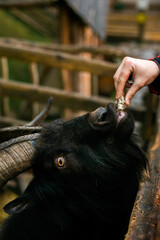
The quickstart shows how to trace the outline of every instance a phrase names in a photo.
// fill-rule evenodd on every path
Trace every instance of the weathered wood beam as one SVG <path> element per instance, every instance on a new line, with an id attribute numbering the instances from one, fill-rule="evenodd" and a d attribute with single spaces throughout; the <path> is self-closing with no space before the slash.
<path id="1" fill-rule="evenodd" d="M 15 7 L 19 8 L 34 7 L 41 7 L 50 6 L 55 2 L 59 2 L 55 0 L 34 0 L 30 1 L 24 0 L 17 0 L 13 1 L 7 0 L 3 1 L 5 0 L 0 0 L 0 8 L 10 8 Z"/>
<path id="2" fill-rule="evenodd" d="M 2 57 L 1 59 L 2 71 L 2 77 L 6 82 L 9 78 L 9 74 L 8 59 L 6 57 Z M 5 97 L 4 96 L 2 104 L 3 106 L 3 111 L 2 109 L 4 116 L 9 116 L 10 110 L 9 102 L 9 98 Z"/>
<path id="3" fill-rule="evenodd" d="M 86 52 L 95 55 L 101 55 L 110 57 L 115 56 L 123 58 L 124 57 L 129 54 L 125 51 L 122 50 L 118 47 L 107 44 L 107 45 L 96 46 L 80 45 L 67 45 L 47 43 L 41 43 L 24 40 L 21 40 L 13 38 L 0 38 L 0 43 L 5 43 L 16 44 L 20 46 L 28 46 L 36 48 L 40 48 L 48 50 L 57 51 L 63 52 L 71 54 L 78 54 L 84 52 Z"/>
<path id="4" fill-rule="evenodd" d="M 108 62 L 100 60 L 92 59 L 87 59 L 83 57 L 60 52 L 47 50 L 39 48 L 32 48 L 28 46 L 19 46 L 19 44 L 15 44 L 13 45 L 6 43 L 2 43 L 1 41 L 0 46 L 0 56 L 4 56 L 16 59 L 19 59 L 31 62 L 35 62 L 53 67 L 61 68 L 76 71 L 84 71 L 89 72 L 95 74 L 100 74 L 109 76 L 113 76 L 118 66 L 115 64 Z"/>
<path id="5" fill-rule="evenodd" d="M 38 86 L 40 81 L 39 80 L 39 74 L 38 67 L 36 63 L 32 62 L 30 65 L 30 69 L 32 78 L 32 84 Z M 32 115 L 33 119 L 39 112 L 39 104 L 38 102 L 34 102 L 32 106 L 33 116 Z"/>
<path id="6" fill-rule="evenodd" d="M 158 235 L 160 232 L 159 228 L 160 224 L 160 97 L 159 100 L 159 104 L 157 112 L 157 119 L 156 134 L 153 146 L 150 150 L 150 157 L 151 173 L 150 180 L 143 183 L 139 192 L 138 193 L 135 204 L 133 209 L 129 226 L 129 229 L 127 234 L 125 240 L 159 240 Z"/>
<path id="7" fill-rule="evenodd" d="M 70 92 L 63 90 L 47 87 L 41 86 L 37 86 L 30 84 L 19 83 L 14 81 L 10 81 L 6 82 L 1 79 L 0 80 L 0 96 L 8 96 L 17 98 L 31 100 L 29 101 L 46 102 L 50 96 L 54 98 L 54 104 L 60 107 L 65 108 L 70 108 L 76 110 L 81 110 L 92 111 L 98 107 L 100 106 L 104 106 L 104 107 L 109 103 L 114 101 L 108 98 L 102 97 L 98 97 L 94 96 L 94 97 L 85 96 L 82 94 L 74 92 Z M 146 108 L 141 106 L 131 106 L 133 107 L 128 107 L 128 110 L 132 113 L 136 120 L 143 121 L 144 119 Z"/>

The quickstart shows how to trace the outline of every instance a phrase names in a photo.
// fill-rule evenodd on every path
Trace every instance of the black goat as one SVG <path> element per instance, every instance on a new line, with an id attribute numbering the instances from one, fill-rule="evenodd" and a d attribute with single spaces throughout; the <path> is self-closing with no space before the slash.
<path id="1" fill-rule="evenodd" d="M 130 216 L 137 192 L 147 166 L 147 159 L 144 153 L 138 146 L 133 135 L 134 123 L 133 119 L 129 113 L 123 113 L 120 117 L 120 113 L 117 114 L 114 104 L 109 104 L 106 109 L 100 108 L 93 112 L 69 121 L 65 121 L 60 119 L 44 125 L 41 133 L 37 140 L 33 142 L 35 152 L 33 166 L 34 177 L 23 195 L 19 197 L 5 206 L 4 210 L 12 215 L 5 222 L 1 230 L 0 235 L 1 240 L 64 240 L 71 239 L 78 240 L 101 239 L 111 240 L 116 239 L 118 240 L 123 239 L 127 230 Z"/>

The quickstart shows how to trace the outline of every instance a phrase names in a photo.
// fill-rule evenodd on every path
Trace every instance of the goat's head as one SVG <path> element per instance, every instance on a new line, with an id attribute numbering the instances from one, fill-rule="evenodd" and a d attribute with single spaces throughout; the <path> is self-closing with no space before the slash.
<path id="1" fill-rule="evenodd" d="M 68 200 L 66 204 L 74 211 L 78 211 L 75 205 L 70 206 L 69 202 L 72 198 L 77 202 L 82 202 L 84 208 L 97 212 L 97 216 L 108 214 L 111 219 L 116 217 L 112 213 L 113 209 L 118 212 L 122 205 L 122 201 L 124 206 L 119 215 L 124 213 L 124 209 L 129 205 L 133 205 L 134 199 L 147 162 L 145 155 L 137 145 L 133 139 L 134 122 L 132 116 L 127 113 L 117 113 L 114 104 L 110 103 L 106 108 L 99 108 L 95 111 L 69 121 L 59 119 L 43 126 L 40 133 L 34 133 L 34 139 L 29 139 L 29 142 L 18 143 L 19 150 L 15 154 L 19 154 L 20 162 L 27 162 L 27 166 L 24 167 L 19 164 L 16 168 L 22 168 L 19 172 L 32 166 L 34 173 L 34 179 L 22 196 L 7 205 L 5 209 L 8 213 L 12 214 L 20 212 L 36 204 L 53 205 L 53 201 L 52 196 L 57 196 L 60 203 L 64 198 Z M 0 164 L 10 172 L 12 171 L 10 162 L 6 168 L 4 153 L 0 153 Z M 15 145 L 11 145 L 10 150 L 5 149 L 0 151 L 6 151 L 11 161 L 16 152 L 10 153 Z M 13 176 L 4 174 L 0 173 L 1 181 L 5 182 Z M 24 149 L 28 152 L 23 153 Z M 54 200 L 56 205 L 57 200 Z M 129 214 L 127 213 L 127 219 Z"/>

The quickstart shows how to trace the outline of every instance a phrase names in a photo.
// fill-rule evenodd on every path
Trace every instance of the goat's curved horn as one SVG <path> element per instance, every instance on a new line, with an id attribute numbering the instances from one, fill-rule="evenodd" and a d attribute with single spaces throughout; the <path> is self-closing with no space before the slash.
<path id="1" fill-rule="evenodd" d="M 0 151 L 0 187 L 1 187 L 7 183 L 7 181 L 13 178 L 23 172 L 31 168 L 33 164 L 33 158 L 36 150 L 35 145 L 37 137 L 38 139 L 39 134 L 33 134 L 30 138 L 28 134 L 28 139 L 27 141 L 25 137 L 23 142 L 22 138 L 20 143 L 19 140 L 15 139 L 13 143 L 8 147 L 8 143 L 6 149 L 5 147 L 1 150 Z"/>
<path id="2" fill-rule="evenodd" d="M 15 138 L 26 135 L 35 133 L 39 133 L 41 131 L 42 127 L 37 125 L 42 123 L 45 118 L 46 118 L 51 107 L 52 101 L 53 103 L 53 99 L 54 98 L 50 97 L 46 105 L 42 111 L 29 123 L 23 126 L 9 127 L 0 129 L 0 143 L 7 141 L 10 139 Z"/>
<path id="3" fill-rule="evenodd" d="M 50 109 L 53 101 L 53 97 L 50 97 L 48 100 L 47 104 L 46 105 L 42 111 L 29 123 L 24 126 L 37 126 L 42 122 L 44 121 L 47 116 Z"/>
<path id="4" fill-rule="evenodd" d="M 40 133 L 42 129 L 42 127 L 40 126 L 33 127 L 25 126 L 18 126 L 16 127 L 8 127 L 0 129 L 0 145 L 1 147 L 1 143 L 8 141 L 8 140 L 22 136 L 23 137 L 24 135 L 28 135 L 36 133 Z"/>
<path id="5" fill-rule="evenodd" d="M 37 138 L 39 135 L 39 133 L 36 133 L 32 134 L 26 135 L 11 139 L 0 144 L 0 150 L 2 150 L 6 148 L 11 146 L 12 145 L 27 141 L 37 139 Z"/>

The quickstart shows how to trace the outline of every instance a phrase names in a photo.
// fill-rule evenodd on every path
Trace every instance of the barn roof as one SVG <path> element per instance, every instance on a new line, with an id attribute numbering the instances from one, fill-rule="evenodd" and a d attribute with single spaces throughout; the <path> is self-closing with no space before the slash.
<path id="1" fill-rule="evenodd" d="M 84 22 L 85 22 L 93 28 L 101 38 L 104 38 L 106 34 L 106 27 L 107 9 L 108 9 L 107 6 L 108 0 L 65 0 L 70 7 L 82 18 Z"/>

